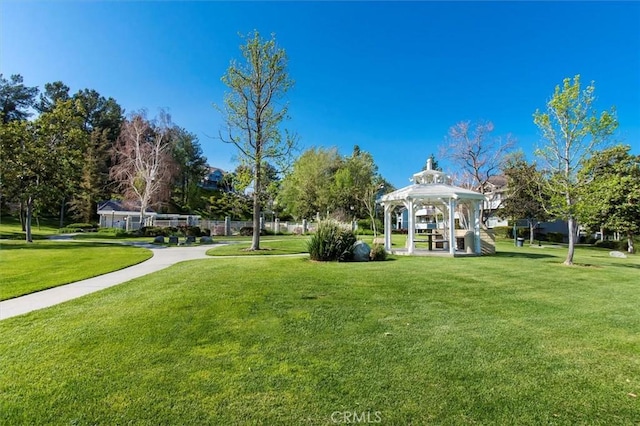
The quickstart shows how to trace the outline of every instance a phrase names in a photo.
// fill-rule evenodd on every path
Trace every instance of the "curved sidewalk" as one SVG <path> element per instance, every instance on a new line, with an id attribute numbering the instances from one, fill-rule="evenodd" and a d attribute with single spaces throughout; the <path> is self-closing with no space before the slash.
<path id="1" fill-rule="evenodd" d="M 106 274 L 11 299 L 0 302 L 0 320 L 23 314 L 48 307 L 128 281 L 163 269 L 182 261 L 209 258 L 213 257 L 205 255 L 206 251 L 217 245 L 186 247 L 154 247 L 149 249 L 154 253 L 151 258 L 139 264 Z"/>

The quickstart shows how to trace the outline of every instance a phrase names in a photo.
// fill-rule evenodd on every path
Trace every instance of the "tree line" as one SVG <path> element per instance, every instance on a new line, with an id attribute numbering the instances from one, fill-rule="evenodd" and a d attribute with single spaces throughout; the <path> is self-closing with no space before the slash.
<path id="1" fill-rule="evenodd" d="M 541 134 L 541 145 L 534 153 L 534 159 L 528 162 L 523 151 L 514 151 L 515 141 L 511 136 L 497 137 L 492 135 L 493 125 L 489 122 L 474 123 L 462 122 L 452 127 L 440 154 L 449 159 L 457 170 L 459 183 L 484 193 L 495 176 L 505 176 L 507 190 L 498 211 L 482 211 L 482 222 L 492 213 L 504 218 L 527 220 L 532 238 L 536 223 L 547 220 L 562 219 L 568 223 L 568 251 L 565 264 L 571 265 L 578 237 L 579 225 L 591 232 L 617 232 L 625 235 L 629 252 L 634 252 L 634 238 L 640 231 L 640 155 L 632 155 L 630 145 L 612 144 L 611 140 L 618 125 L 615 108 L 599 112 L 595 107 L 595 83 L 582 87 L 580 75 L 565 79 L 561 85 L 557 85 L 545 108 L 534 112 L 533 121 Z"/>
<path id="2" fill-rule="evenodd" d="M 379 211 L 375 206 L 379 196 L 394 189 L 380 174 L 371 154 L 355 145 L 352 154 L 344 157 L 334 148 L 310 148 L 294 160 L 298 136 L 282 126 L 289 116 L 286 94 L 293 86 L 293 80 L 288 76 L 286 51 L 278 46 L 273 35 L 265 41 L 256 30 L 245 37 L 240 60 L 233 60 L 221 80 L 229 90 L 218 108 L 226 123 L 218 139 L 236 146 L 240 165 L 221 182 L 222 191 L 206 192 L 199 184 L 208 172 L 197 137 L 172 123 L 166 112 L 149 119 L 144 111 L 126 115 L 116 101 L 87 88 L 74 94 L 61 82 L 48 83 L 41 94 L 38 88 L 25 86 L 20 75 L 0 79 L 2 155 L 2 203 L 19 203 L 21 217 L 27 228 L 34 212 L 66 212 L 86 222 L 95 217 L 96 201 L 116 197 L 136 203 L 143 217 L 146 206 L 164 205 L 168 210 L 198 213 L 206 217 L 253 218 L 253 250 L 259 250 L 260 225 L 265 209 L 282 218 L 338 217 L 343 219 L 367 218 L 375 232 Z M 487 194 L 495 176 L 505 176 L 508 189 L 499 214 L 503 217 L 528 220 L 532 229 L 536 222 L 555 217 L 568 221 L 569 247 L 565 264 L 572 264 L 579 223 L 592 229 L 607 229 L 626 234 L 630 251 L 634 251 L 632 238 L 640 232 L 640 156 L 630 154 L 630 146 L 608 144 L 618 125 L 614 108 L 600 112 L 595 109 L 594 82 L 582 89 L 579 75 L 558 85 L 544 109 L 533 112 L 533 121 L 540 131 L 542 144 L 535 154 L 537 161 L 528 162 L 522 152 L 514 151 L 516 141 L 511 135 L 493 136 L 493 123 L 462 121 L 452 126 L 440 149 L 440 158 L 450 162 L 455 183 Z M 483 225 L 492 211 L 481 211 Z M 433 154 L 430 162 L 439 168 Z"/>
<path id="3" fill-rule="evenodd" d="M 106 98 L 93 89 L 82 89 L 71 95 L 70 88 L 60 81 L 45 84 L 43 90 L 25 85 L 21 75 L 13 75 L 8 78 L 0 75 L 0 155 L 2 159 L 0 168 L 1 200 L 3 210 L 14 204 L 20 218 L 27 241 L 31 241 L 31 221 L 34 216 L 60 216 L 61 227 L 66 216 L 87 224 L 96 220 L 98 202 L 113 199 L 121 200 L 145 211 L 147 207 L 154 206 L 181 211 L 188 211 L 197 206 L 200 198 L 199 185 L 209 169 L 196 135 L 172 123 L 168 114 L 160 112 L 158 119 L 148 119 L 144 110 L 127 114 L 114 98 Z"/>
<path id="4" fill-rule="evenodd" d="M 493 197 L 495 178 L 504 179 L 506 189 L 497 208 L 481 208 L 481 222 L 484 227 L 491 215 L 514 220 L 527 220 L 532 241 L 538 222 L 559 219 L 566 220 L 568 227 L 568 251 L 565 264 L 572 264 L 580 226 L 590 232 L 616 232 L 625 236 L 629 253 L 634 253 L 634 237 L 640 233 L 640 155 L 632 155 L 630 145 L 610 143 L 618 124 L 614 108 L 602 112 L 595 109 L 595 86 L 593 82 L 583 89 L 578 75 L 557 86 L 545 109 L 536 111 L 532 117 L 542 136 L 541 147 L 534 152 L 534 159 L 528 161 L 524 152 L 516 149 L 516 140 L 512 135 L 498 136 L 493 134 L 494 125 L 487 121 L 476 122 L 462 121 L 452 126 L 440 147 L 440 158 L 448 161 L 456 184 Z M 366 199 L 376 201 L 372 191 L 384 188 L 383 193 L 393 189 L 380 175 L 371 156 L 356 146 L 351 157 L 343 157 L 334 149 L 313 148 L 303 153 L 295 162 L 291 173 L 285 177 L 278 199 L 294 216 L 307 217 L 330 211 L 337 217 L 348 217 L 350 212 L 356 217 L 369 217 L 375 209 L 363 210 Z M 440 168 L 432 153 L 430 157 L 435 170 Z"/>

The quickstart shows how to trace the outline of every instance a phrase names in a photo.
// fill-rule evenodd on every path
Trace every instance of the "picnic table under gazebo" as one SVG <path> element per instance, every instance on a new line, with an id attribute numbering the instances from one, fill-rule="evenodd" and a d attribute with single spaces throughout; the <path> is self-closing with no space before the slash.
<path id="1" fill-rule="evenodd" d="M 428 160 L 426 170 L 413 174 L 413 184 L 382 196 L 378 202 L 384 207 L 384 245 L 387 252 L 395 254 L 416 255 L 482 255 L 480 220 L 480 207 L 486 197 L 481 193 L 453 185 L 451 178 L 443 172 L 432 169 L 432 163 Z M 401 248 L 393 248 L 391 243 L 392 223 L 392 212 L 399 207 L 404 207 L 408 213 L 408 224 L 406 246 Z M 418 214 L 422 214 L 420 224 L 417 220 Z"/>

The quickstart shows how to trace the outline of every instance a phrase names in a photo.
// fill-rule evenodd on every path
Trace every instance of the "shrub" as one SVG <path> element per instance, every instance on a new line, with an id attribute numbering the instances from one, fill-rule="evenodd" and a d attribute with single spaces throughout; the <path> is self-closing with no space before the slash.
<path id="1" fill-rule="evenodd" d="M 73 223 L 71 224 L 66 226 L 66 228 L 85 229 L 90 229 L 98 227 L 96 226 L 98 225 L 87 223 Z"/>
<path id="2" fill-rule="evenodd" d="M 239 233 L 242 236 L 253 236 L 253 230 L 254 228 L 250 226 L 247 226 L 240 228 Z M 265 235 L 266 233 L 264 229 L 261 229 L 260 231 L 260 235 Z"/>
<path id="3" fill-rule="evenodd" d="M 318 261 L 347 261 L 352 259 L 353 255 L 353 245 L 357 240 L 355 234 L 350 230 L 342 229 L 336 221 L 323 221 L 318 224 L 316 232 L 311 238 L 307 244 L 307 248 L 310 254 L 310 259 Z"/>
<path id="4" fill-rule="evenodd" d="M 502 238 L 510 239 L 514 239 L 513 226 L 500 226 L 492 228 L 495 235 Z M 530 231 L 529 227 L 519 227 L 515 229 L 517 234 L 516 237 L 521 238 L 530 239 Z"/>
<path id="5" fill-rule="evenodd" d="M 185 232 L 186 236 L 191 236 L 200 237 L 202 234 L 200 227 L 196 226 L 187 226 Z"/>
<path id="6" fill-rule="evenodd" d="M 117 228 L 101 228 L 97 230 L 99 234 L 108 234 L 113 235 L 116 237 L 127 237 L 134 236 L 123 229 Z"/>
<path id="7" fill-rule="evenodd" d="M 606 240 L 602 241 L 598 241 L 595 243 L 595 247 L 604 248 L 613 250 L 626 251 L 628 247 L 627 241 L 625 240 L 620 241 L 612 240 Z"/>
<path id="8" fill-rule="evenodd" d="M 562 243 L 564 240 L 564 234 L 563 234 L 559 232 L 550 232 L 546 233 L 546 239 L 551 242 L 558 243 Z"/>
<path id="9" fill-rule="evenodd" d="M 357 220 L 358 230 L 362 234 L 372 235 L 373 230 L 371 218 L 366 218 L 364 219 Z M 376 218 L 375 221 L 377 230 L 379 230 L 383 229 L 383 225 L 382 221 Z M 372 232 L 368 234 L 367 234 L 366 230 Z"/>
<path id="10" fill-rule="evenodd" d="M 89 232 L 93 232 L 97 231 L 97 225 L 93 224 L 85 223 L 72 223 L 58 230 L 59 233 L 68 233 Z"/>
<path id="11" fill-rule="evenodd" d="M 373 261 L 385 261 L 387 257 L 387 253 L 383 245 L 377 244 L 375 244 L 371 249 L 370 255 L 370 259 Z"/>
<path id="12" fill-rule="evenodd" d="M 492 228 L 492 229 L 496 236 L 509 239 L 513 239 L 513 227 L 505 226 L 498 226 L 500 227 L 496 227 Z"/>
<path id="13" fill-rule="evenodd" d="M 141 227 L 138 233 L 139 235 L 147 237 L 166 236 L 167 236 L 167 230 L 168 229 L 159 227 L 153 226 L 152 226 Z"/>
<path id="14" fill-rule="evenodd" d="M 201 229 L 197 226 L 180 225 L 179 227 L 175 228 L 175 233 L 178 233 L 183 236 L 190 236 L 199 237 L 203 234 L 202 233 Z"/>

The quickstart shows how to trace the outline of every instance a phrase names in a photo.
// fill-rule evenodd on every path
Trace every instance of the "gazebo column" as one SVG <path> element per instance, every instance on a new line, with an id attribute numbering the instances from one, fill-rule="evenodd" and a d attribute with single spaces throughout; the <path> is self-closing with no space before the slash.
<path id="1" fill-rule="evenodd" d="M 450 197 L 448 205 L 449 227 L 449 233 L 448 237 L 449 241 L 449 253 L 454 255 L 456 250 L 455 227 L 455 214 L 456 200 Z"/>
<path id="2" fill-rule="evenodd" d="M 415 245 L 414 243 L 415 231 L 415 216 L 414 203 L 413 199 L 409 199 L 407 204 L 405 204 L 408 210 L 408 228 L 407 245 L 407 249 L 409 254 L 413 254 Z"/>
<path id="3" fill-rule="evenodd" d="M 481 255 L 481 245 L 480 224 L 481 220 L 480 215 L 480 201 L 475 201 L 473 210 L 474 214 L 474 234 L 475 236 L 474 241 L 475 245 L 474 250 L 475 254 Z"/>
<path id="4" fill-rule="evenodd" d="M 392 227 L 391 206 L 387 204 L 384 204 L 384 245 L 385 251 L 391 252 L 391 243 Z"/>

